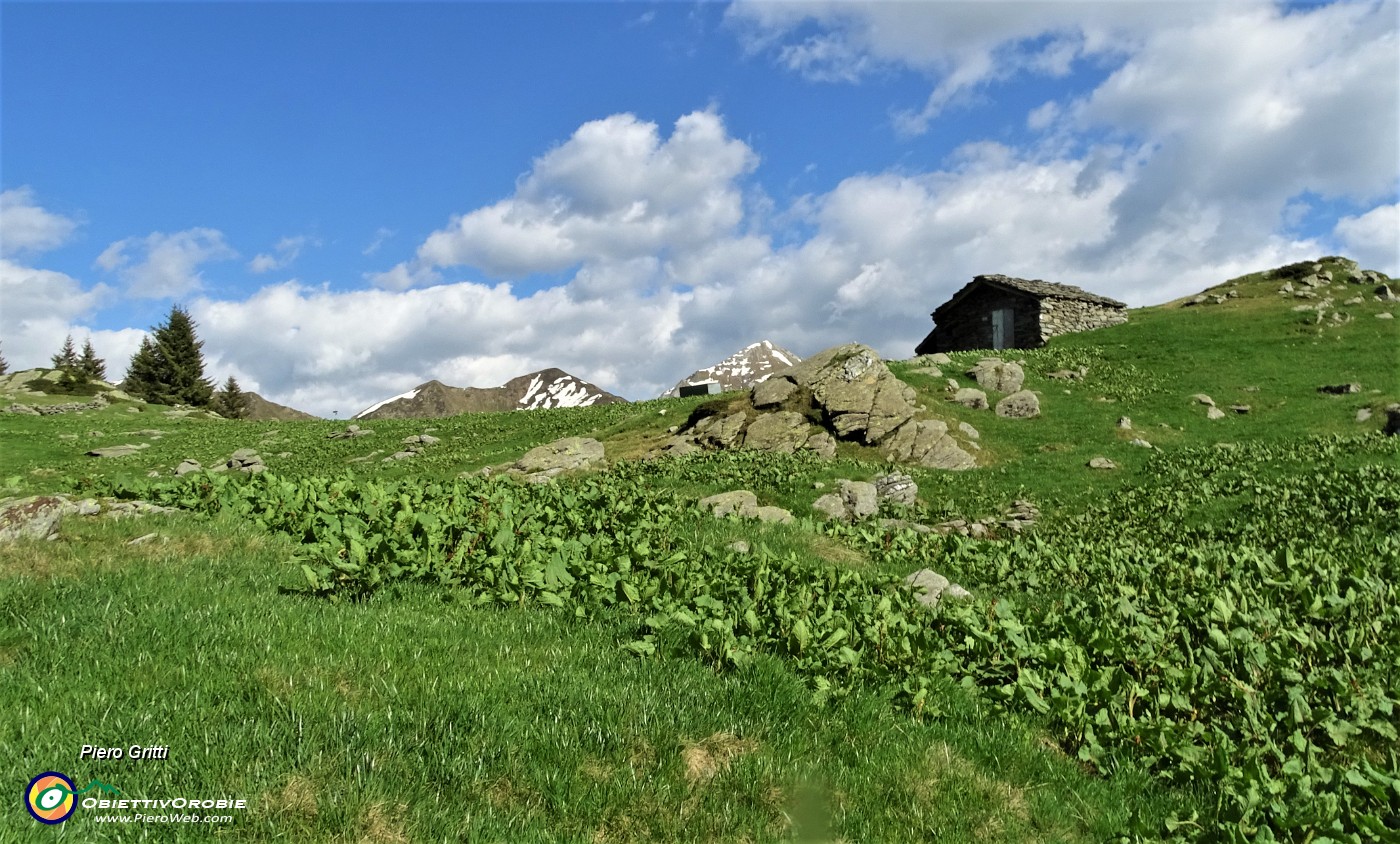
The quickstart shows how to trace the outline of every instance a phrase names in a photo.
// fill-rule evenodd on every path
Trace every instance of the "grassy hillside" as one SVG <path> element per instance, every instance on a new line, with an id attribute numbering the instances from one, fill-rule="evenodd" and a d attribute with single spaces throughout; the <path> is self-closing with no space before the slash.
<path id="1" fill-rule="evenodd" d="M 1018 352 L 1043 409 L 1039 419 L 1009 420 L 947 402 L 943 380 L 892 364 L 933 414 L 978 428 L 982 468 L 957 474 L 917 470 L 919 506 L 882 514 L 924 522 L 996 516 L 1020 498 L 1041 508 L 1034 527 L 981 540 L 814 520 L 810 504 L 838 478 L 868 479 L 888 469 L 873 453 L 844 444 L 837 460 L 738 453 L 616 464 L 610 471 L 533 487 L 475 473 L 563 435 L 597 435 L 615 460 L 644 454 L 705 397 L 565 410 L 362 423 L 372 436 L 329 440 L 344 422 L 234 422 L 180 416 L 137 402 L 54 416 L 0 415 L 0 493 L 141 496 L 188 512 L 123 520 L 68 517 L 58 539 L 0 545 L 0 748 L 24 778 L 51 770 L 113 785 L 135 799 L 177 795 L 246 798 L 229 824 L 98 823 L 102 810 L 80 808 L 64 827 L 82 840 L 511 841 L 809 841 L 1381 840 L 1400 833 L 1394 705 L 1400 702 L 1400 438 L 1381 436 L 1385 405 L 1400 400 L 1400 342 L 1391 302 L 1334 303 L 1350 320 L 1318 319 L 1261 273 L 1221 284 L 1234 299 L 1133 310 L 1129 323 Z M 700 496 L 741 487 L 799 516 L 791 525 L 713 519 L 692 505 Z M 974 598 L 920 608 L 894 583 L 926 566 L 969 588 Z M 270 468 L 260 477 L 170 473 L 186 457 L 210 465 L 251 446 Z M 168 745 L 166 761 L 78 760 L 80 745 Z M 48 831 L 19 811 L 0 815 L 0 841 L 26 841 Z M 441 440 L 411 460 L 383 461 L 405 437 L 426 432 Z M 146 443 L 128 458 L 86 458 L 89 448 Z M 981 354 L 963 353 L 943 373 L 957 379 Z M 1361 392 L 1329 396 L 1316 388 L 1353 381 Z M 1208 394 L 1226 417 L 1210 420 L 1195 394 Z M 1093 456 L 1111 457 L 1118 471 L 1087 469 Z"/>

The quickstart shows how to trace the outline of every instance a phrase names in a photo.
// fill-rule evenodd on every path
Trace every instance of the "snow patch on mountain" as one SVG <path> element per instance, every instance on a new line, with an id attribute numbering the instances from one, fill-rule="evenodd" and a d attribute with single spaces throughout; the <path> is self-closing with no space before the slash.
<path id="1" fill-rule="evenodd" d="M 366 416 L 384 406 L 393 402 L 401 400 L 409 400 L 415 398 L 420 391 L 419 387 L 404 393 L 383 400 L 355 414 L 352 418 L 358 419 Z"/>
<path id="2" fill-rule="evenodd" d="M 698 370 L 675 385 L 665 396 L 677 396 L 682 386 L 698 384 L 710 381 L 718 382 L 722 391 L 743 390 L 765 380 L 776 372 L 799 363 L 802 358 L 766 339 L 749 345 L 717 364 Z"/>

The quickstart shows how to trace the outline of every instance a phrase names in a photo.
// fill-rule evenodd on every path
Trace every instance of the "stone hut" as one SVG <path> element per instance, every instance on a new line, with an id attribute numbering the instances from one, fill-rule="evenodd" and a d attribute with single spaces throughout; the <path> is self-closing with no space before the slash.
<path id="1" fill-rule="evenodd" d="M 1087 292 L 1074 286 L 995 275 L 979 275 L 933 312 L 934 329 L 915 349 L 916 354 L 976 349 L 1034 348 L 1044 345 L 1050 337 L 1127 322 L 1125 303 Z"/>

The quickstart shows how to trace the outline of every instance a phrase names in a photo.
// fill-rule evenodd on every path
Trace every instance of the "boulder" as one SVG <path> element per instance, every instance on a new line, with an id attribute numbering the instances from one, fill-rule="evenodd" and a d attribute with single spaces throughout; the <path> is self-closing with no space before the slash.
<path id="1" fill-rule="evenodd" d="M 871 517 L 878 511 L 878 503 L 879 499 L 876 485 L 868 482 L 844 480 L 837 480 L 837 493 L 842 499 L 849 518 L 859 520 Z"/>
<path id="2" fill-rule="evenodd" d="M 723 449 L 737 447 L 747 416 L 742 410 L 731 414 L 709 416 L 699 421 L 689 432 L 691 440 L 699 446 Z"/>
<path id="3" fill-rule="evenodd" d="M 746 518 L 757 517 L 759 510 L 756 495 L 750 491 L 744 490 L 738 490 L 714 495 L 701 499 L 698 503 L 702 509 L 710 510 L 717 519 L 733 514 Z"/>
<path id="4" fill-rule="evenodd" d="M 943 596 L 958 598 L 971 598 L 971 593 L 961 586 L 950 581 L 944 576 L 929 569 L 921 569 L 907 576 L 903 581 L 906 587 L 916 593 L 916 599 L 922 604 L 932 607 L 937 606 Z"/>
<path id="5" fill-rule="evenodd" d="M 751 392 L 751 401 L 755 408 L 762 409 L 777 407 L 798 391 L 797 384 L 788 377 L 771 377 L 754 386 Z"/>
<path id="6" fill-rule="evenodd" d="M 1207 408 L 1206 417 L 1210 420 L 1214 420 L 1223 418 L 1227 415 L 1223 411 L 1216 407 L 1212 406 Z"/>
<path id="7" fill-rule="evenodd" d="M 1104 470 L 1110 470 L 1118 468 L 1116 463 L 1110 459 L 1102 456 L 1097 456 L 1089 460 L 1088 465 L 1089 468 Z"/>
<path id="8" fill-rule="evenodd" d="M 947 424 L 937 420 L 912 420 L 904 425 L 882 446 L 882 450 L 888 459 L 932 468 L 960 470 L 976 467 L 975 460 L 948 433 Z"/>
<path id="9" fill-rule="evenodd" d="M 1020 390 L 1024 381 L 1024 371 L 1018 364 L 1003 361 L 998 358 L 984 358 L 965 373 L 969 377 L 974 378 L 980 387 L 986 390 L 1002 393 L 1013 393 Z"/>
<path id="10" fill-rule="evenodd" d="M 183 475 L 202 470 L 202 465 L 199 461 L 191 459 L 185 459 L 176 467 L 174 471 L 176 475 Z"/>
<path id="11" fill-rule="evenodd" d="M 217 466 L 212 471 L 216 472 L 231 471 L 240 471 L 250 473 L 257 473 L 267 470 L 263 460 L 255 450 L 246 448 L 236 450 L 229 459 Z"/>
<path id="12" fill-rule="evenodd" d="M 982 390 L 968 387 L 958 389 L 951 400 L 972 409 L 983 410 L 989 407 L 988 398 Z"/>
<path id="13" fill-rule="evenodd" d="M 810 426 L 806 418 L 801 414 L 790 410 L 762 414 L 749 425 L 744 436 L 744 448 L 787 454 L 791 454 L 806 445 L 810 435 Z"/>
<path id="14" fill-rule="evenodd" d="M 874 445 L 913 416 L 915 395 L 912 389 L 897 379 L 873 350 L 861 344 L 847 344 L 823 351 L 768 381 L 788 380 L 799 388 L 792 393 L 810 395 L 811 406 L 820 409 L 823 422 L 839 438 L 861 440 Z M 766 392 L 759 398 L 768 399 Z"/>
<path id="15" fill-rule="evenodd" d="M 585 470 L 602 466 L 605 461 L 605 453 L 603 445 L 597 439 L 581 437 L 568 437 L 531 449 L 507 470 L 513 473 L 532 475 L 540 474 L 547 478 L 566 471 Z"/>
<path id="16" fill-rule="evenodd" d="M 995 411 L 997 416 L 1008 418 L 1032 418 L 1040 415 L 1040 408 L 1038 398 L 1034 392 L 1027 390 L 1021 390 L 1007 396 L 997 403 Z"/>
<path id="17" fill-rule="evenodd" d="M 841 496 L 834 493 L 828 493 L 819 497 L 812 505 L 813 509 L 830 519 L 841 520 L 845 519 L 847 514 L 844 502 Z"/>
<path id="18" fill-rule="evenodd" d="M 963 435 L 972 440 L 976 440 L 980 438 L 980 434 L 977 429 L 967 422 L 963 421 L 958 423 L 958 429 Z"/>
<path id="19" fill-rule="evenodd" d="M 1214 400 L 1208 395 L 1198 393 L 1192 396 L 1192 399 L 1198 403 L 1209 406 L 1215 406 Z"/>
<path id="20" fill-rule="evenodd" d="M 753 516 L 761 522 L 772 522 L 786 524 L 793 523 L 795 520 L 793 515 L 786 509 L 774 506 L 759 506 Z"/>
<path id="21" fill-rule="evenodd" d="M 59 521 L 69 511 L 70 503 L 65 497 L 50 495 L 38 495 L 17 500 L 0 505 L 0 542 L 7 542 L 22 538 L 45 539 L 56 539 Z"/>

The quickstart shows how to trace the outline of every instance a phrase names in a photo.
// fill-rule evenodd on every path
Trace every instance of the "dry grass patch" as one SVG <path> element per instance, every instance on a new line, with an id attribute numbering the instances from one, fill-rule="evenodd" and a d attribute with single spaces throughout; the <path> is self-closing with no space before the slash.
<path id="1" fill-rule="evenodd" d="M 299 774 L 293 774 L 278 793 L 264 796 L 265 802 L 275 806 L 278 814 L 294 816 L 308 820 L 316 818 L 319 813 L 319 806 L 314 785 L 310 779 Z"/>
<path id="2" fill-rule="evenodd" d="M 977 828 L 977 840 L 996 840 L 1005 835 L 1008 821 L 1014 821 L 1017 826 L 1026 826 L 1030 820 L 1030 809 L 1024 790 L 1007 782 L 990 778 L 945 743 L 938 742 L 925 755 L 926 766 L 919 774 L 913 790 L 921 801 L 932 801 L 945 797 L 950 792 L 964 795 L 966 804 L 985 807 L 986 815 Z"/>
<path id="3" fill-rule="evenodd" d="M 362 833 L 357 844 L 407 844 L 410 840 L 404 830 L 403 816 L 409 807 L 405 804 L 398 804 L 390 811 L 382 801 L 370 805 L 361 822 Z"/>
<path id="4" fill-rule="evenodd" d="M 858 551 L 828 536 L 816 534 L 804 538 L 812 551 L 819 559 L 842 566 L 853 568 L 861 568 L 868 565 L 868 559 Z"/>
<path id="5" fill-rule="evenodd" d="M 697 742 L 683 740 L 682 761 L 686 779 L 693 786 L 704 783 L 729 769 L 737 758 L 757 750 L 759 744 L 751 739 L 740 738 L 729 732 L 723 730 Z"/>

